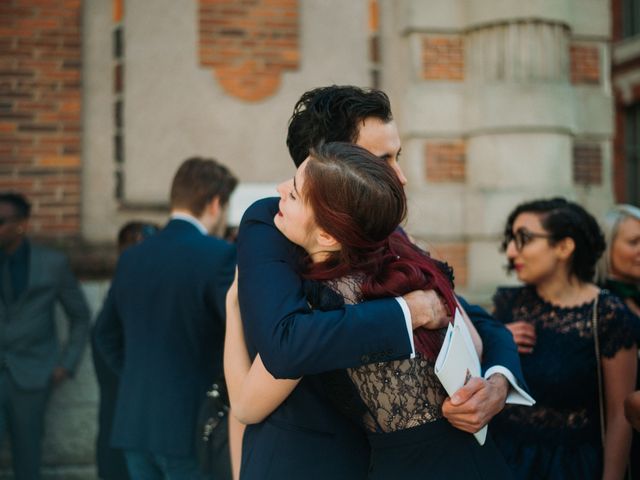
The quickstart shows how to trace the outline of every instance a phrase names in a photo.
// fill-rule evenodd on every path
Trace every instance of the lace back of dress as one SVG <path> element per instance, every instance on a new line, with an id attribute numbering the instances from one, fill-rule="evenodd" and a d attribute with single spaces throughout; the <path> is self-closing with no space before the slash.
<path id="1" fill-rule="evenodd" d="M 373 432 L 390 432 L 418 426 L 442 418 L 442 406 L 447 394 L 434 373 L 434 363 L 417 355 L 415 358 L 382 363 L 373 363 L 356 368 L 348 369 L 348 374 L 369 412 L 360 420 L 366 429 Z M 360 277 L 353 276 L 327 282 L 328 286 L 345 298 L 345 303 L 353 304 L 361 302 Z"/>

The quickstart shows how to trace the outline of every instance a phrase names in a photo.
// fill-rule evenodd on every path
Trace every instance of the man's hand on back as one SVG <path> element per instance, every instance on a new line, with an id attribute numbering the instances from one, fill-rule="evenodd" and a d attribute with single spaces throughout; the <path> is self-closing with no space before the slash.
<path id="1" fill-rule="evenodd" d="M 412 325 L 413 329 L 424 327 L 428 329 L 436 329 L 445 328 L 451 320 L 442 300 L 435 291 L 431 290 L 426 291 L 418 290 L 405 295 L 402 297 L 406 302 L 410 310 Z"/>

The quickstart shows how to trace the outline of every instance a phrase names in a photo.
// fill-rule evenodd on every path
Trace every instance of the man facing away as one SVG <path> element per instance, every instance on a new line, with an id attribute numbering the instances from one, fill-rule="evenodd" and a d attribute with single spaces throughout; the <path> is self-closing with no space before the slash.
<path id="1" fill-rule="evenodd" d="M 200 478 L 194 446 L 197 413 L 206 391 L 222 373 L 222 351 L 225 323 L 224 298 L 233 278 L 235 265 L 235 248 L 231 244 L 208 235 L 217 227 L 237 182 L 227 168 L 210 159 L 190 158 L 179 167 L 171 188 L 171 214 L 169 223 L 157 234 L 123 252 L 119 260 L 107 301 L 112 307 L 96 324 L 96 342 L 108 365 L 121 375 L 111 441 L 112 446 L 123 449 L 131 478 L 181 480 Z"/>
<path id="2" fill-rule="evenodd" d="M 289 243 L 274 227 L 273 218 L 278 209 L 278 198 L 258 201 L 247 210 L 240 226 L 238 241 L 239 278 L 239 301 L 249 349 L 253 354 L 259 352 L 265 365 L 276 378 L 304 378 L 288 399 L 264 423 L 247 426 L 243 445 L 241 475 L 245 479 L 292 478 L 318 478 L 351 479 L 366 478 L 368 463 L 368 448 L 361 432 L 357 432 L 330 404 L 315 373 L 358 366 L 372 362 L 385 362 L 408 357 L 414 353 L 412 329 L 423 325 L 438 329 L 445 324 L 444 309 L 438 299 L 423 292 L 414 292 L 401 298 L 371 301 L 333 311 L 311 311 L 307 305 L 294 251 Z M 331 86 L 306 92 L 297 103 L 288 129 L 287 144 L 296 167 L 308 156 L 309 149 L 321 142 L 336 141 L 354 142 L 389 162 L 402 182 L 407 182 L 398 162 L 401 147 L 398 132 L 392 117 L 388 98 L 383 92 L 349 87 Z M 485 355 L 483 367 L 487 378 L 473 379 L 444 406 L 444 414 L 453 425 L 466 431 L 477 431 L 502 409 L 508 395 L 517 396 L 523 381 L 517 351 L 510 334 L 481 309 L 463 303 L 483 339 Z"/>
<path id="3" fill-rule="evenodd" d="M 90 312 L 85 297 L 69 267 L 67 260 L 60 252 L 34 244 L 26 237 L 31 207 L 23 195 L 13 193 L 0 193 L 0 445 L 7 431 L 11 438 L 13 471 L 16 480 L 36 480 L 40 478 L 44 414 L 51 389 L 72 376 L 79 362 L 88 335 Z M 60 302 L 69 322 L 67 342 L 61 350 L 58 342 L 53 307 Z"/>

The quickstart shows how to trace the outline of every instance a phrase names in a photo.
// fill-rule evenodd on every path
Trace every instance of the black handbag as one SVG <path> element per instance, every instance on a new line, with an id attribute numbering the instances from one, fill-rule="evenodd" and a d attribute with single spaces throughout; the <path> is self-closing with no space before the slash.
<path id="1" fill-rule="evenodd" d="M 200 409 L 198 417 L 195 442 L 198 461 L 202 472 L 217 480 L 231 480 L 232 477 L 228 437 L 228 420 L 229 404 L 224 381 L 219 381 L 214 383 L 207 393 Z"/>

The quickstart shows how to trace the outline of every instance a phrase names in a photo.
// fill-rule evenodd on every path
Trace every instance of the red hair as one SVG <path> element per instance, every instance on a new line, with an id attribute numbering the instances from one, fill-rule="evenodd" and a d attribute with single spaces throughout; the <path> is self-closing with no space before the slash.
<path id="1" fill-rule="evenodd" d="M 403 187 L 392 168 L 384 161 L 358 146 L 344 143 L 335 142 L 326 144 L 311 152 L 310 159 L 306 167 L 303 197 L 314 213 L 316 224 L 336 239 L 342 247 L 339 251 L 331 252 L 327 260 L 316 263 L 309 263 L 305 277 L 316 280 L 327 280 L 339 278 L 354 273 L 364 274 L 361 290 L 362 298 L 367 299 L 401 296 L 415 290 L 434 290 L 443 300 L 450 313 L 455 310 L 456 301 L 451 280 L 434 259 L 411 243 L 406 236 L 397 230 L 406 213 L 406 198 Z M 419 328 L 414 332 L 416 351 L 433 360 L 440 350 L 442 339 L 440 332 Z"/>

